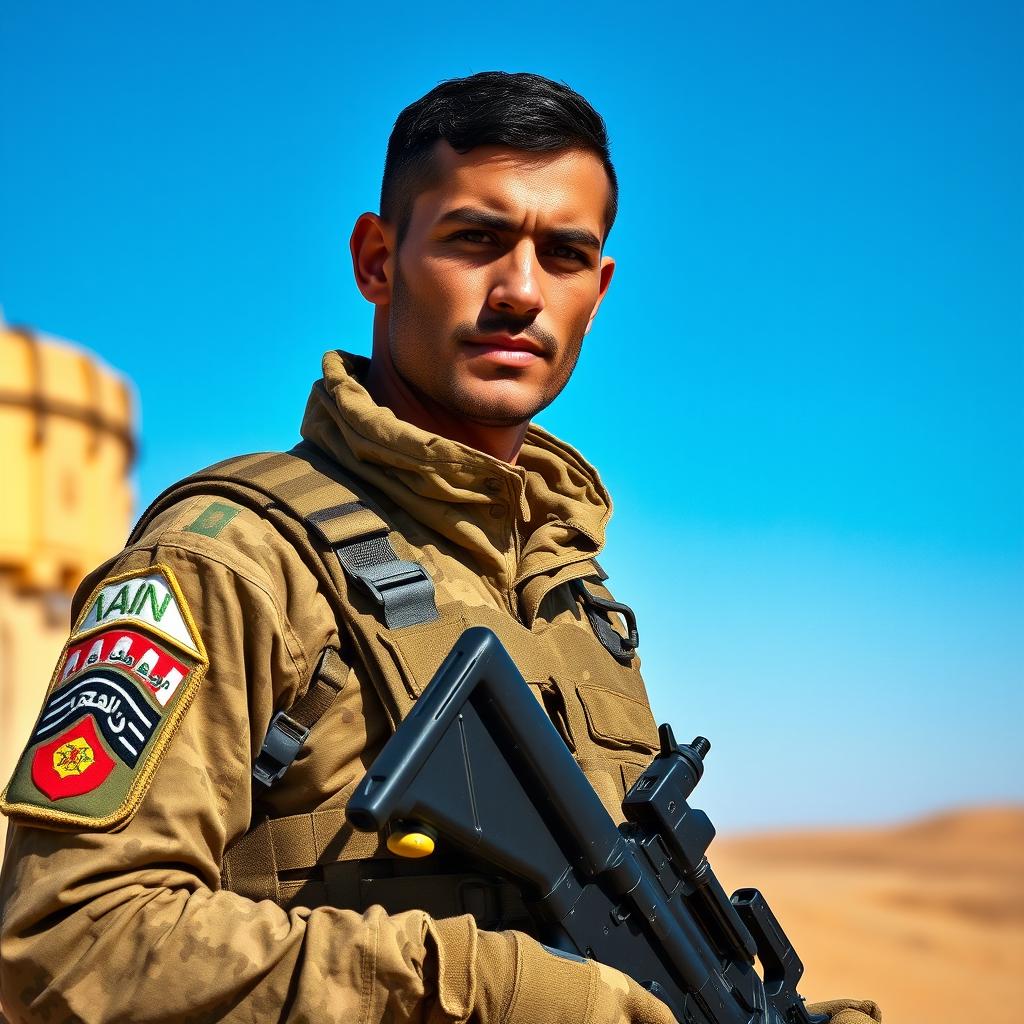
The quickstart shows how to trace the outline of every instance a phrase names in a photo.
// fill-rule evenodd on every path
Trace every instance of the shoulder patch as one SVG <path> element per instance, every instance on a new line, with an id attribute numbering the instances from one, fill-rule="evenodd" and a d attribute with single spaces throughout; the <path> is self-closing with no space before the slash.
<path id="1" fill-rule="evenodd" d="M 140 805 L 161 757 L 196 692 L 208 665 L 207 654 L 171 568 L 158 565 L 104 579 L 87 601 L 58 660 L 39 718 L 0 802 L 1 812 L 20 820 L 47 827 L 108 831 L 128 820 Z"/>
<path id="2" fill-rule="evenodd" d="M 238 507 L 219 501 L 214 501 L 201 513 L 195 521 L 185 528 L 185 532 L 191 532 L 215 538 L 221 531 L 240 511 Z"/>

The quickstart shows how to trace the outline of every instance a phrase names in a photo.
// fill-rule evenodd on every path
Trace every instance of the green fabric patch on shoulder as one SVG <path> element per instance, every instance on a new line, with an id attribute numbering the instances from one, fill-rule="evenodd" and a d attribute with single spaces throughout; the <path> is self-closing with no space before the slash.
<path id="1" fill-rule="evenodd" d="M 210 504 L 199 516 L 195 521 L 185 528 L 185 532 L 191 532 L 215 538 L 222 530 L 239 512 L 240 508 L 216 500 Z"/>

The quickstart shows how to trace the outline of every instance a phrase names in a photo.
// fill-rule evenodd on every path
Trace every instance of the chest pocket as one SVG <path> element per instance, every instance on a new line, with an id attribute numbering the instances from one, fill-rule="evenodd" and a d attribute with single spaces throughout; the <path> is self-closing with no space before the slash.
<path id="1" fill-rule="evenodd" d="M 538 642 L 545 651 L 553 691 L 548 700 L 557 699 L 569 743 L 577 760 L 614 819 L 621 820 L 621 801 L 627 791 L 645 770 L 658 746 L 657 726 L 651 711 L 635 648 L 637 639 L 635 620 L 627 607 L 616 603 L 602 586 L 597 592 L 598 601 L 590 601 L 595 584 L 576 581 L 567 586 L 574 599 L 572 615 L 559 615 L 557 621 L 538 634 Z M 624 621 L 616 630 L 612 616 L 625 608 Z M 594 623 L 599 614 L 601 625 Z"/>

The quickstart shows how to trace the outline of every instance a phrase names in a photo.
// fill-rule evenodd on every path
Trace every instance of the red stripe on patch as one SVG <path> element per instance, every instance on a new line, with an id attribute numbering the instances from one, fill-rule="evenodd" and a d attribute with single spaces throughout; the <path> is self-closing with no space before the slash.
<path id="1" fill-rule="evenodd" d="M 166 647 L 152 637 L 136 630 L 126 629 L 110 629 L 69 647 L 60 674 L 61 683 L 67 682 L 84 670 L 99 665 L 108 664 L 130 673 L 145 684 L 161 706 L 166 706 L 174 692 L 190 672 L 191 667 L 169 653 Z"/>
<path id="2" fill-rule="evenodd" d="M 51 741 L 36 750 L 32 764 L 32 778 L 37 788 L 53 801 L 90 792 L 102 784 L 114 768 L 115 762 L 106 752 L 98 735 L 92 715 L 88 716 Z"/>

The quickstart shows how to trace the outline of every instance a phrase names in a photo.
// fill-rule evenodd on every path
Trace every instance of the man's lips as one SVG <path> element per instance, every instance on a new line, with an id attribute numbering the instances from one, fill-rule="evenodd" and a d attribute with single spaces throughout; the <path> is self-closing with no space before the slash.
<path id="1" fill-rule="evenodd" d="M 545 354 L 543 347 L 536 341 L 528 337 L 513 337 L 506 335 L 492 335 L 468 340 L 468 344 L 494 351 L 527 352 L 540 356 Z"/>

